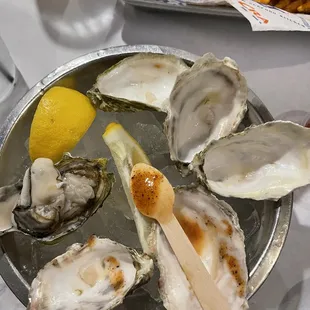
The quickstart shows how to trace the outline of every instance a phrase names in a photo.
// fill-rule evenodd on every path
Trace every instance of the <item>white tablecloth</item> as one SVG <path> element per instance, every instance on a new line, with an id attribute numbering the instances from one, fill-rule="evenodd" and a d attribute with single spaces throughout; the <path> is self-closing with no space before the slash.
<path id="1" fill-rule="evenodd" d="M 250 86 L 267 106 L 274 116 L 290 110 L 310 110 L 308 95 L 310 88 L 310 35 L 306 33 L 271 32 L 265 33 L 254 33 L 246 20 L 240 19 L 170 13 L 148 12 L 137 10 L 129 6 L 124 6 L 122 1 L 110 0 L 0 0 L 0 34 L 7 45 L 18 67 L 30 87 L 56 67 L 71 59 L 96 49 L 125 44 L 153 44 L 170 46 L 186 50 L 196 54 L 212 52 L 219 57 L 229 56 L 235 59 L 246 76 Z M 310 191 L 306 188 L 296 191 L 293 218 L 286 245 L 276 266 L 263 286 L 250 302 L 252 310 L 278 310 L 310 309 L 310 223 Z M 0 310 L 15 309 L 24 309 L 0 279 Z"/>

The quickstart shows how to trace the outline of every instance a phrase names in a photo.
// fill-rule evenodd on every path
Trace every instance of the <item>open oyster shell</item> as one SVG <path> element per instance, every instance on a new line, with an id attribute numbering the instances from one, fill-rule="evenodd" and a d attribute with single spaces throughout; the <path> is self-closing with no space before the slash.
<path id="1" fill-rule="evenodd" d="M 231 59 L 227 57 L 222 60 L 217 59 L 213 54 L 208 53 L 196 61 L 192 67 L 178 76 L 174 87 L 170 96 L 170 103 L 168 107 L 168 116 L 165 123 L 171 158 L 173 160 L 185 163 L 190 163 L 196 154 L 203 150 L 212 140 L 218 139 L 235 131 L 242 120 L 247 108 L 247 86 L 246 81 L 240 72 L 235 62 Z"/>
<path id="2" fill-rule="evenodd" d="M 227 197 L 251 198 L 257 200 L 271 199 L 277 200 L 299 187 L 310 183 L 310 129 L 303 127 L 291 122 L 275 121 L 247 128 L 242 132 L 225 137 L 217 141 L 213 141 L 206 150 L 197 155 L 192 164 L 191 168 L 196 171 L 200 179 L 214 192 Z"/>
<path id="3" fill-rule="evenodd" d="M 148 53 L 141 53 L 130 57 L 126 58 L 99 75 L 95 84 L 92 89 L 87 92 L 87 94 L 96 107 L 104 111 L 123 112 L 127 111 L 132 112 L 144 110 L 149 110 L 166 111 L 166 106 L 168 102 L 170 94 L 176 79 L 179 74 L 189 67 L 180 59 L 172 55 L 167 55 Z"/>
<path id="4" fill-rule="evenodd" d="M 201 186 L 178 187 L 176 190 L 175 214 L 219 288 L 227 298 L 233 310 L 247 309 L 246 290 L 248 276 L 245 258 L 245 250 L 243 233 L 239 226 L 237 215 L 227 203 L 218 200 Z M 129 137 L 134 140 L 125 130 L 112 132 L 109 128 L 103 136 L 106 143 L 110 149 L 124 187 L 133 215 L 143 250 L 156 259 L 160 272 L 160 279 L 159 286 L 164 305 L 168 310 L 201 310 L 201 306 L 193 293 L 187 280 L 169 244 L 156 221 L 145 217 L 137 211 L 129 190 L 131 171 L 134 165 L 142 162 L 147 164 L 151 163 L 146 156 L 138 156 L 137 148 L 138 144 L 135 140 L 135 149 L 129 149 L 127 141 Z M 143 151 L 139 146 L 139 152 Z"/>
<path id="5" fill-rule="evenodd" d="M 51 242 L 75 230 L 79 227 L 100 208 L 110 192 L 114 181 L 114 174 L 106 173 L 106 166 L 107 160 L 103 158 L 92 160 L 76 157 L 71 157 L 70 154 L 65 154 L 60 162 L 54 166 L 52 160 L 45 158 L 38 158 L 26 172 L 22 182 L 20 181 L 13 185 L 7 186 L 0 189 L 0 234 L 7 233 L 13 231 L 19 231 L 45 242 Z"/>
<path id="6" fill-rule="evenodd" d="M 248 277 L 244 240 L 244 236 L 239 224 L 237 215 L 231 207 L 226 202 L 219 200 L 209 193 L 201 186 L 191 186 L 187 187 L 179 187 L 175 188 L 175 198 L 174 213 L 185 232 L 199 255 L 214 281 L 227 300 L 232 310 L 247 309 L 246 293 Z M 179 264 L 166 238 L 160 229 L 158 230 L 156 259 L 160 272 L 160 293 L 164 303 L 165 308 L 169 310 L 200 310 L 202 309 L 199 303 L 191 289 L 189 289 L 190 285 Z"/>
<path id="7" fill-rule="evenodd" d="M 133 249 L 124 246 L 108 239 L 103 239 L 93 236 L 84 245 L 80 244 L 74 244 L 64 253 L 45 265 L 39 272 L 37 276 L 33 281 L 30 289 L 28 310 L 53 310 L 57 309 L 68 310 L 107 310 L 112 309 L 123 302 L 126 295 L 149 280 L 153 272 L 153 262 L 151 258 L 146 255 L 141 255 Z"/>

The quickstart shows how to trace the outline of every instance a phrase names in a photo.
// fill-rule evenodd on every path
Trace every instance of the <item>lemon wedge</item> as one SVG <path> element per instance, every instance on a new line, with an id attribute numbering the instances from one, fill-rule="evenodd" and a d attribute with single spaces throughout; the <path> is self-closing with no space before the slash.
<path id="1" fill-rule="evenodd" d="M 109 148 L 117 166 L 122 166 L 126 161 L 129 169 L 130 167 L 130 174 L 132 168 L 135 164 L 140 163 L 151 164 L 147 156 L 139 144 L 120 124 L 116 123 L 110 123 L 107 127 L 102 137 Z"/>
<path id="2" fill-rule="evenodd" d="M 127 197 L 128 202 L 135 221 L 138 234 L 144 252 L 149 253 L 154 253 L 155 249 L 155 243 L 151 241 L 158 225 L 152 220 L 145 217 L 139 212 L 134 203 L 130 190 L 130 184 L 131 172 L 135 164 L 140 163 L 151 164 L 147 156 L 137 141 L 119 124 L 115 123 L 111 123 L 107 127 L 102 137 L 110 150 L 122 182 L 123 188 Z"/>
<path id="3" fill-rule="evenodd" d="M 94 120 L 96 115 L 96 110 L 86 96 L 79 92 L 65 87 L 53 87 L 44 94 L 39 103 L 34 116 L 31 127 L 29 141 L 29 154 L 32 161 L 40 157 L 49 158 L 55 162 L 61 159 L 63 153 L 72 150 L 84 135 Z"/>

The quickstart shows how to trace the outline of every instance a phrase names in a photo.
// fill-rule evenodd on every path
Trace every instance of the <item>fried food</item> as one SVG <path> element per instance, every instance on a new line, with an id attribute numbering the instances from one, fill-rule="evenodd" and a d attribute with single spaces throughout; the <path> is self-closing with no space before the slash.
<path id="1" fill-rule="evenodd" d="M 307 1 L 307 2 L 301 5 L 297 8 L 298 13 L 310 14 L 310 0 Z"/>
<path id="2" fill-rule="evenodd" d="M 280 9 L 283 9 L 290 4 L 291 0 L 280 0 L 275 6 Z"/>
<path id="3" fill-rule="evenodd" d="M 260 4 L 274 6 L 278 8 L 286 11 L 290 13 L 297 13 L 310 14 L 310 0 L 254 0 Z"/>
<path id="4" fill-rule="evenodd" d="M 298 12 L 297 8 L 304 4 L 305 1 L 303 0 L 297 0 L 295 1 L 294 1 L 285 7 L 284 10 L 286 10 L 288 12 L 292 13 L 296 13 Z"/>
<path id="5" fill-rule="evenodd" d="M 256 2 L 267 5 L 270 5 L 271 0 L 256 0 Z"/>

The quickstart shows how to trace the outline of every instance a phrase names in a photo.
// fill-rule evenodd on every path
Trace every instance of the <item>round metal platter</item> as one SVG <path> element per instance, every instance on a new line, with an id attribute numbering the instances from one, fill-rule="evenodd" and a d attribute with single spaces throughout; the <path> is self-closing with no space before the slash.
<path id="1" fill-rule="evenodd" d="M 172 54 L 181 58 L 191 65 L 197 56 L 183 51 L 171 48 L 147 45 L 124 46 L 100 50 L 78 58 L 60 67 L 43 79 L 24 96 L 12 112 L 0 131 L 0 158 L 1 186 L 9 184 L 21 177 L 30 163 L 27 147 L 30 127 L 33 115 L 37 105 L 44 92 L 53 86 L 64 86 L 72 88 L 84 93 L 92 86 L 99 74 L 123 58 L 142 52 Z M 134 223 L 130 217 L 129 207 L 114 165 L 111 158 L 108 169 L 116 173 L 117 181 L 110 196 L 104 206 L 78 230 L 62 239 L 59 243 L 52 245 L 45 245 L 19 233 L 12 233 L 1 237 L 0 266 L 0 273 L 7 284 L 24 305 L 26 305 L 29 286 L 39 269 L 56 256 L 64 252 L 69 245 L 76 242 L 84 242 L 92 234 L 107 237 L 131 247 L 140 247 L 137 236 Z M 290 223 L 292 206 L 292 193 L 277 202 L 267 201 L 256 201 L 236 199 L 225 199 L 231 204 L 238 214 L 241 226 L 245 234 L 247 261 L 249 272 L 248 299 L 254 294 L 266 279 L 276 262 L 284 244 Z M 185 183 L 170 160 L 165 139 L 162 135 L 161 126 L 165 116 L 159 112 L 117 113 L 110 113 L 98 112 L 97 118 L 85 136 L 71 154 L 92 158 L 99 157 L 111 157 L 107 148 L 101 138 L 104 128 L 112 121 L 118 121 L 139 141 L 155 166 L 167 174 L 173 185 L 180 185 Z M 267 109 L 255 94 L 249 89 L 248 112 L 241 125 L 240 130 L 252 124 L 259 124 L 273 119 Z M 139 303 L 158 303 L 155 298 L 146 298 L 143 294 L 135 297 Z M 135 309 L 132 302 L 125 303 L 125 309 Z M 155 288 L 148 289 L 153 297 Z"/>

